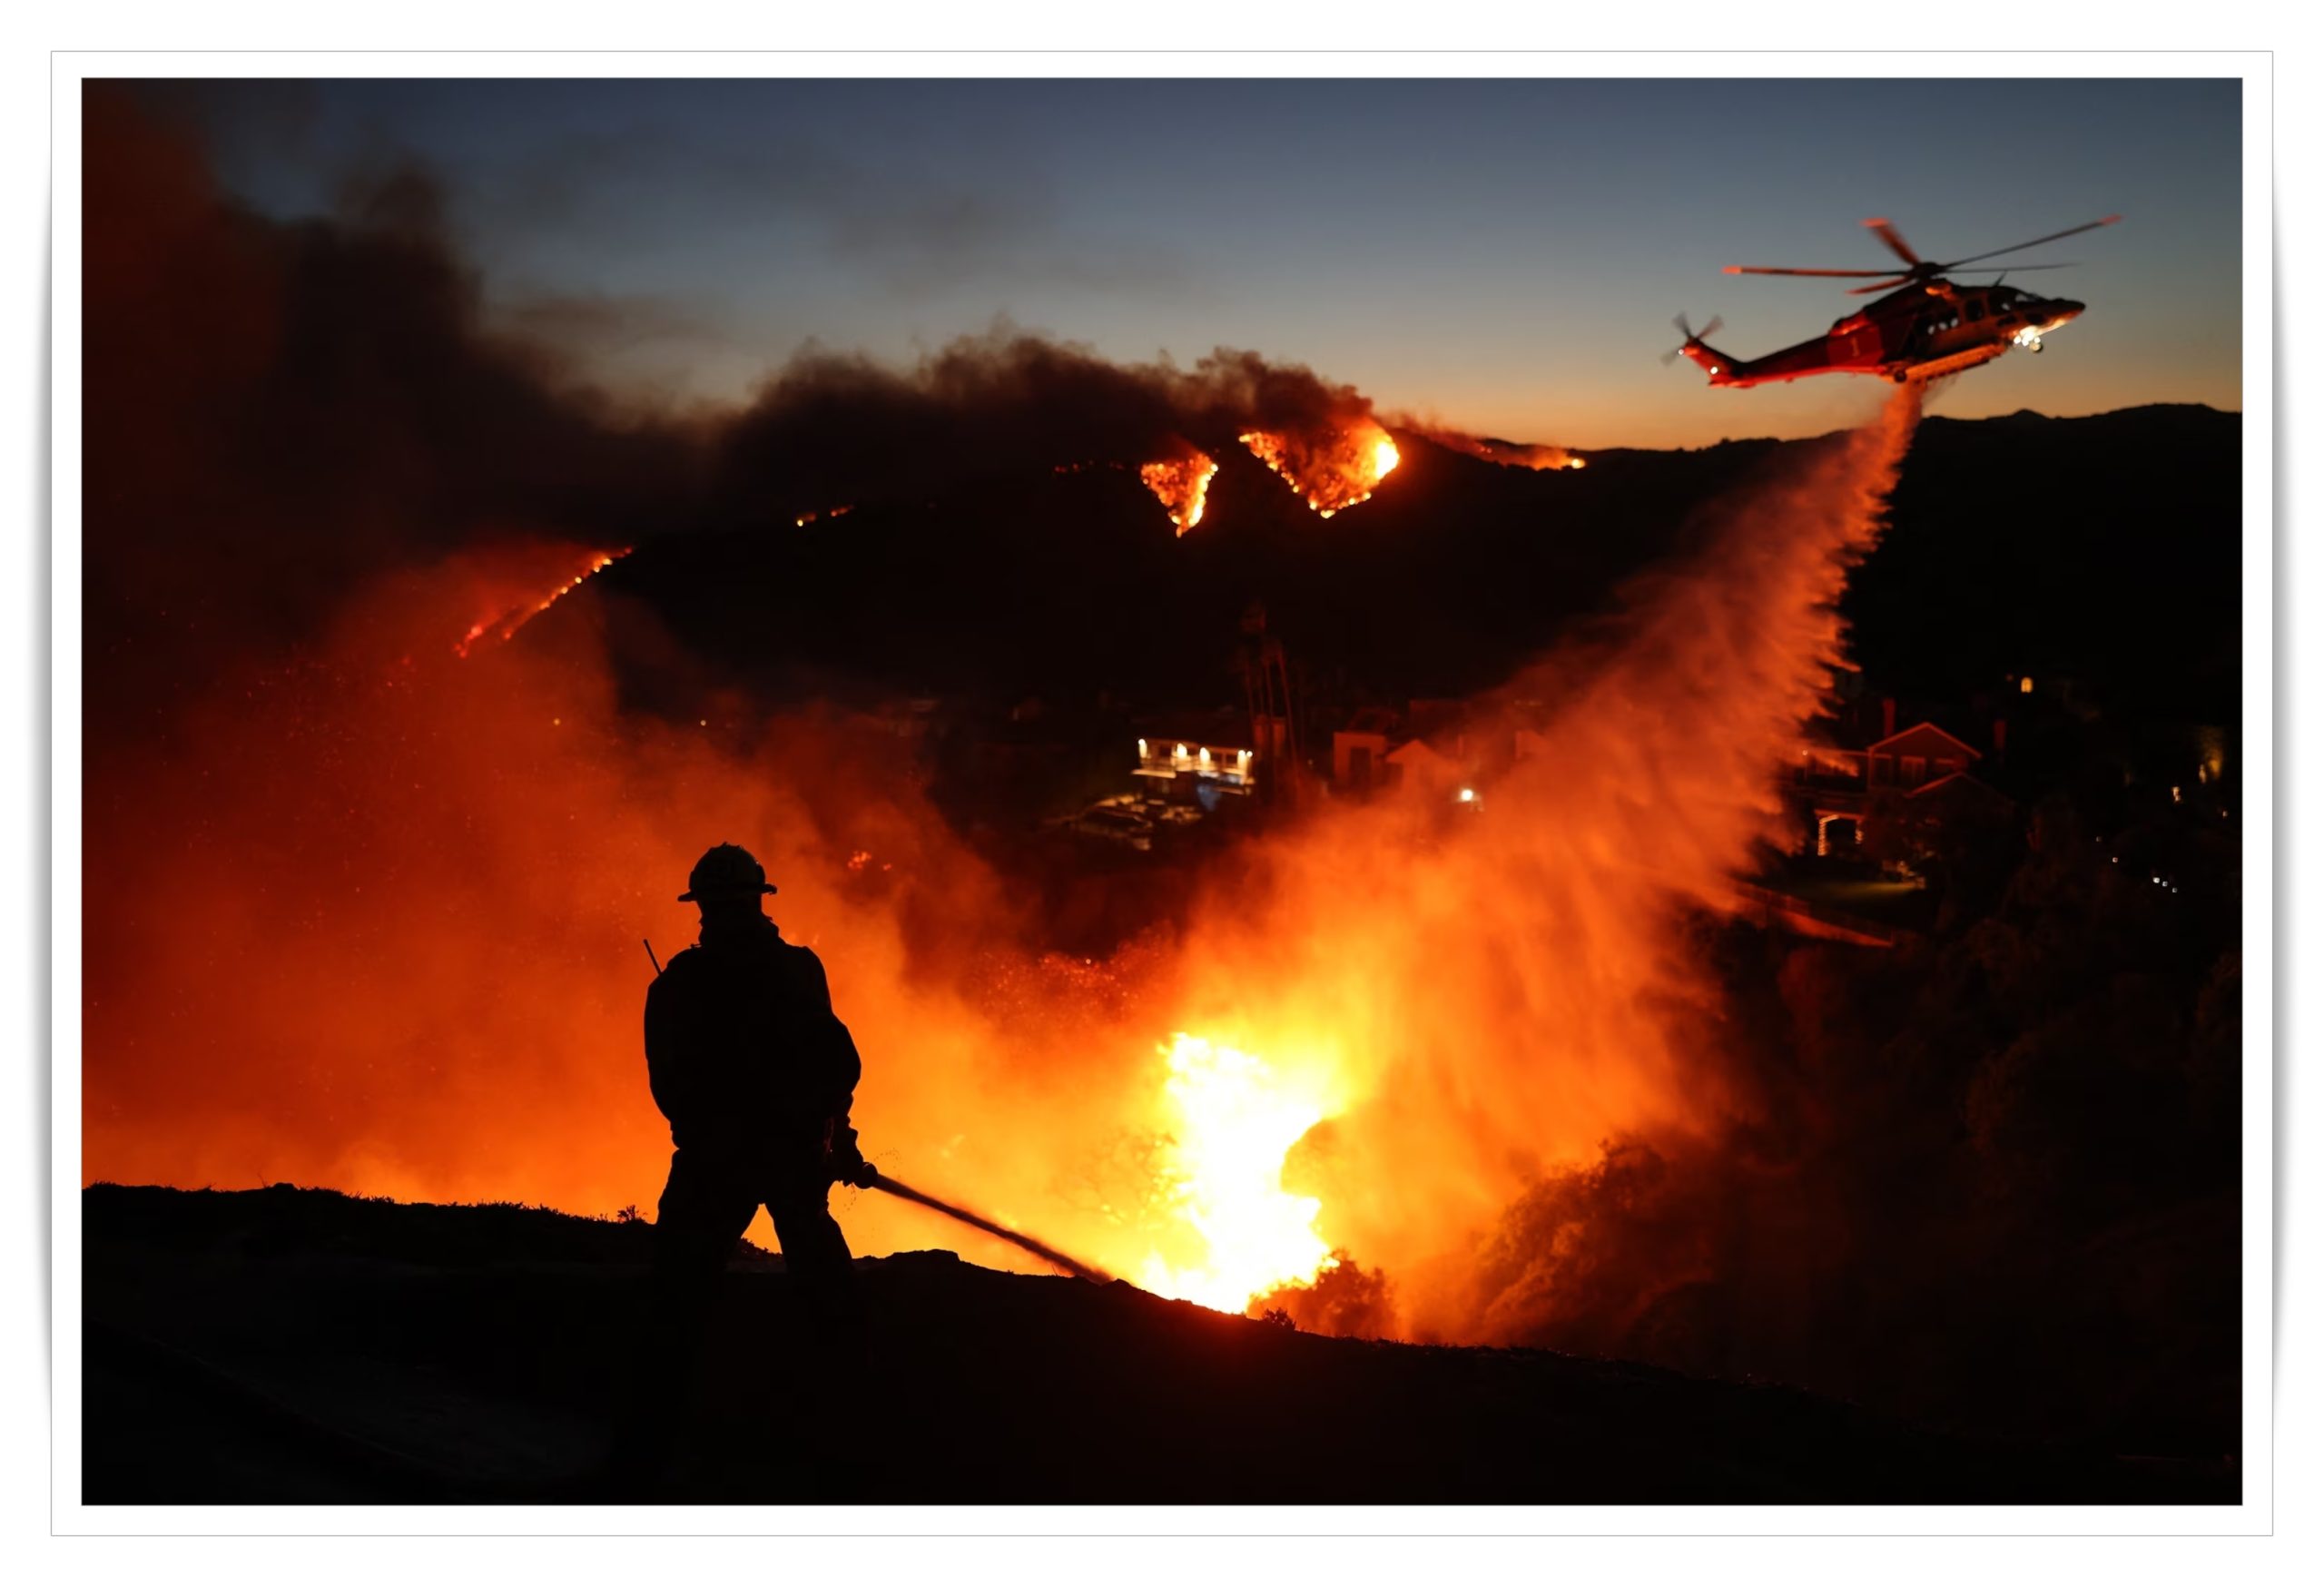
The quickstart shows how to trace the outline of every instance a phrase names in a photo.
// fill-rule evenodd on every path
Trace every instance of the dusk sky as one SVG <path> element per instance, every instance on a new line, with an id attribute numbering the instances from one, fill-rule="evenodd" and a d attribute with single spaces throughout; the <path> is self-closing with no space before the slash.
<path id="1" fill-rule="evenodd" d="M 731 402 L 808 340 L 900 363 L 1002 318 L 1132 362 L 1243 346 L 1358 386 L 1380 406 L 1487 433 L 1581 447 L 1699 445 L 1728 436 L 1807 434 L 1860 419 L 1882 388 L 1851 376 L 1714 392 L 1689 365 L 1661 366 L 1675 312 L 1726 318 L 1718 346 L 1749 358 L 1817 333 L 1857 304 L 1837 283 L 1726 277 L 1725 263 L 1874 269 L 1891 259 L 1859 222 L 1884 214 L 1927 257 L 1959 258 L 2120 212 L 2124 223 L 2021 255 L 2083 264 L 2024 281 L 2091 305 L 2039 358 L 2017 352 L 1943 391 L 1937 413 L 2084 413 L 2164 400 L 2240 408 L 2240 87 L 2234 81 L 826 81 L 210 84 L 198 90 L 223 181 L 271 214 L 326 212 L 350 172 L 414 155 L 443 180 L 457 239 L 479 268 L 496 317 L 564 343 L 611 388 Z"/>

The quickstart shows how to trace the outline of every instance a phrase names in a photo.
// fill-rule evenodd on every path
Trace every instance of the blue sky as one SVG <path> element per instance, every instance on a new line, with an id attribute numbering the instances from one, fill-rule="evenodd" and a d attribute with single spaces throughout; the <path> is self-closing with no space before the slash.
<path id="1" fill-rule="evenodd" d="M 1807 433 L 1853 420 L 1879 395 L 1872 382 L 1839 377 L 1745 392 L 1708 390 L 1689 366 L 1661 367 L 1674 312 L 1725 316 L 1724 349 L 1748 358 L 1816 333 L 1856 302 L 1828 283 L 1725 277 L 1727 262 L 1870 269 L 1889 260 L 1859 222 L 1886 214 L 1924 254 L 1957 258 L 2120 211 L 2123 224 L 2024 255 L 2085 264 L 2026 280 L 2092 305 L 2039 359 L 2015 353 L 1945 390 L 1938 411 L 2081 413 L 2165 399 L 2240 407 L 2240 86 L 2232 81 L 470 81 L 207 84 L 199 95 L 222 180 L 255 207 L 284 216 L 328 211 L 350 172 L 413 155 L 443 178 L 454 228 L 499 317 L 565 342 L 607 384 L 691 400 L 735 400 L 805 341 L 900 361 L 1003 318 L 1132 361 L 1246 346 L 1358 385 L 1381 405 L 1492 433 L 1580 446 L 1700 444 L 1731 435 Z"/>

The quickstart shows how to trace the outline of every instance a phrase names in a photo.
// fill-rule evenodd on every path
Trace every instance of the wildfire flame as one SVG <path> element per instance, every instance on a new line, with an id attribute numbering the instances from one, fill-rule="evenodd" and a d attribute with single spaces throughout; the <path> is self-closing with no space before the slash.
<path id="1" fill-rule="evenodd" d="M 1216 462 L 1198 451 L 1187 458 L 1145 463 L 1139 469 L 1139 478 L 1163 505 L 1180 536 L 1201 522 L 1208 484 L 1217 468 Z"/>
<path id="2" fill-rule="evenodd" d="M 1285 1155 L 1309 1130 L 1337 1109 L 1316 1079 L 1285 1076 L 1255 1055 L 1181 1031 L 1165 1050 L 1167 1103 L 1175 1119 L 1165 1162 L 1165 1198 L 1173 1216 L 1201 1242 L 1198 1258 L 1181 1267 L 1158 1251 L 1148 1256 L 1140 1276 L 1141 1285 L 1152 1292 L 1231 1312 L 1241 1312 L 1258 1296 L 1312 1280 L 1339 1265 L 1315 1226 L 1321 1200 L 1285 1191 L 1281 1180 Z"/>
<path id="3" fill-rule="evenodd" d="M 1324 518 L 1367 500 L 1401 458 L 1391 436 L 1375 421 L 1364 417 L 1337 431 L 1299 433 L 1252 430 L 1237 438 L 1250 451 L 1303 497 L 1313 510 Z"/>
<path id="4" fill-rule="evenodd" d="M 582 568 L 538 599 L 507 606 L 496 616 L 475 622 L 454 645 L 455 655 L 465 660 L 487 636 L 497 642 L 507 642 L 522 626 L 598 572 L 629 554 L 633 547 L 623 547 L 618 550 L 591 554 Z"/>
<path id="5" fill-rule="evenodd" d="M 1476 435 L 1413 420 L 1404 420 L 1403 426 L 1443 446 L 1490 462 L 1537 471 L 1578 470 L 1586 468 L 1586 459 L 1564 447 L 1547 443 L 1522 443 Z"/>

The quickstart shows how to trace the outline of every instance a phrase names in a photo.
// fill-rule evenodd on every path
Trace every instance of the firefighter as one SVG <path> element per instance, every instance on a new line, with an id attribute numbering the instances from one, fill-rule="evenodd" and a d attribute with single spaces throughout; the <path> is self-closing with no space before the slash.
<path id="1" fill-rule="evenodd" d="M 761 1204 L 768 1208 L 788 1270 L 828 1303 L 848 1286 L 850 1253 L 826 1203 L 830 1184 L 869 1181 L 849 1118 L 862 1065 L 850 1032 L 834 1014 L 823 966 L 812 950 L 788 942 L 763 910 L 763 899 L 776 892 L 753 854 L 737 845 L 720 843 L 696 862 L 680 902 L 695 902 L 702 917 L 698 945 L 677 953 L 650 987 L 644 1020 L 649 1081 L 655 1100 L 670 1124 L 675 1149 L 659 1210 L 657 1249 L 665 1264 L 720 1267 Z"/>
<path id="2" fill-rule="evenodd" d="M 776 890 L 748 850 L 724 843 L 701 856 L 679 901 L 700 908 L 698 944 L 676 954 L 651 984 L 645 1010 L 645 1039 L 651 1095 L 669 1123 L 675 1149 L 654 1232 L 655 1335 L 646 1350 L 645 1444 L 662 1445 L 684 1392 L 726 1262 L 761 1205 L 769 1210 L 793 1293 L 803 1302 L 811 1339 L 822 1359 L 802 1375 L 810 1391 L 862 1356 L 862 1322 L 848 1245 L 827 1205 L 832 1183 L 870 1184 L 874 1174 L 859 1151 L 849 1115 L 862 1065 L 851 1034 L 833 1011 L 823 965 L 811 950 L 787 941 L 762 905 Z"/>

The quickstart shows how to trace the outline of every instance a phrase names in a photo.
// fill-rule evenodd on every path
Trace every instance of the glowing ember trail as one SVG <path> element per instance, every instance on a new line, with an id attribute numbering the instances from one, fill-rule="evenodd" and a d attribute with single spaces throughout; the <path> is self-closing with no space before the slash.
<path id="1" fill-rule="evenodd" d="M 1385 429 L 1366 417 L 1339 430 L 1303 434 L 1253 430 L 1237 438 L 1257 458 L 1290 485 L 1320 517 L 1326 518 L 1366 500 L 1400 461 L 1399 451 Z"/>
<path id="2" fill-rule="evenodd" d="M 1441 446 L 1492 463 L 1539 471 L 1580 470 L 1587 466 L 1585 458 L 1565 447 L 1546 443 L 1525 443 L 1472 434 L 1413 419 L 1401 419 L 1398 428 L 1419 435 Z"/>
<path id="3" fill-rule="evenodd" d="M 1507 466 L 1522 468 L 1535 471 L 1576 470 L 1586 468 L 1586 460 L 1561 447 L 1550 444 L 1524 444 L 1474 438 L 1458 438 L 1453 443 L 1481 458 Z"/>
<path id="4" fill-rule="evenodd" d="M 1461 448 L 1480 458 L 1507 466 L 1522 468 L 1536 471 L 1581 469 L 1586 467 L 1585 459 L 1559 446 L 1548 444 L 1523 444 L 1470 438 L 1457 438 L 1455 444 L 1465 442 Z"/>
<path id="5" fill-rule="evenodd" d="M 1182 1267 L 1157 1252 L 1148 1255 L 1138 1282 L 1155 1293 L 1238 1314 L 1257 1296 L 1311 1280 L 1338 1265 L 1314 1224 L 1322 1208 L 1318 1198 L 1287 1193 L 1280 1183 L 1285 1155 L 1309 1130 L 1337 1109 L 1333 1100 L 1290 1079 L 1254 1055 L 1181 1032 L 1167 1049 L 1166 1098 L 1176 1118 L 1164 1166 L 1170 1212 L 1203 1242 L 1201 1259 Z"/>
<path id="6" fill-rule="evenodd" d="M 633 547 L 624 547 L 615 551 L 592 554 L 581 570 L 536 601 L 507 606 L 496 616 L 476 622 L 453 646 L 456 656 L 466 659 L 487 635 L 499 643 L 511 639 L 517 630 L 604 568 L 629 554 Z"/>
<path id="7" fill-rule="evenodd" d="M 1164 506 L 1180 536 L 1199 524 L 1202 519 L 1208 484 L 1217 468 L 1216 461 L 1198 451 L 1187 458 L 1147 463 L 1139 470 L 1140 478 Z"/>

